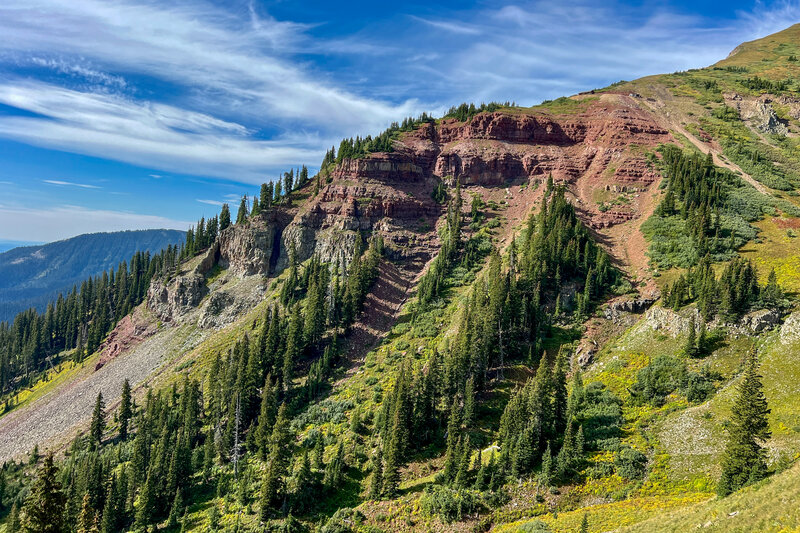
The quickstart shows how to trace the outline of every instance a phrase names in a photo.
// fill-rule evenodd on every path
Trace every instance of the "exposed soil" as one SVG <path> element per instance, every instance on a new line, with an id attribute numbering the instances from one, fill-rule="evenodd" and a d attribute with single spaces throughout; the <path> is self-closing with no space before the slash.
<path id="1" fill-rule="evenodd" d="M 776 224 L 776 226 L 782 229 L 796 229 L 800 228 L 800 219 L 794 218 L 780 218 L 776 217 L 771 220 Z"/>
<path id="2" fill-rule="evenodd" d="M 362 364 L 367 353 L 376 346 L 381 339 L 386 336 L 394 324 L 410 294 L 411 289 L 418 275 L 418 270 L 408 267 L 402 268 L 386 260 L 382 260 L 379 264 L 379 275 L 372 289 L 367 295 L 361 315 L 351 329 L 345 341 L 344 351 L 348 364 L 348 368 L 345 379 L 357 371 Z"/>

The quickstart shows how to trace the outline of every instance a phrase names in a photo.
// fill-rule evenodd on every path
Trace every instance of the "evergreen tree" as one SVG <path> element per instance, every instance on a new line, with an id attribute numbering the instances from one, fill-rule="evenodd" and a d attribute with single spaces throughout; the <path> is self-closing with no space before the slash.
<path id="1" fill-rule="evenodd" d="M 460 461 L 459 453 L 461 448 L 461 434 L 460 430 L 461 424 L 461 415 L 457 397 L 453 402 L 448 419 L 446 442 L 447 448 L 446 447 L 445 465 L 443 473 L 443 479 L 449 483 L 455 478 Z"/>
<path id="2" fill-rule="evenodd" d="M 784 297 L 783 292 L 778 284 L 777 277 L 775 270 L 772 268 L 768 277 L 767 283 L 762 292 L 762 299 L 766 306 L 773 307 L 779 304 Z"/>
<path id="3" fill-rule="evenodd" d="M 213 531 L 217 531 L 219 528 L 219 523 L 221 518 L 219 509 L 217 501 L 213 500 L 209 509 L 207 513 L 208 526 L 208 530 Z"/>
<path id="4" fill-rule="evenodd" d="M 105 504 L 103 510 L 100 531 L 103 533 L 115 533 L 119 528 L 119 524 L 123 521 L 125 513 L 125 505 L 124 496 L 120 492 L 120 487 L 117 481 L 116 476 L 112 475 L 108 487 Z"/>
<path id="5" fill-rule="evenodd" d="M 129 380 L 125 379 L 122 386 L 121 401 L 119 411 L 119 421 L 120 427 L 119 434 L 121 439 L 123 440 L 127 439 L 129 422 L 132 416 L 132 405 L 131 390 Z"/>
<path id="6" fill-rule="evenodd" d="M 309 457 L 308 450 L 304 450 L 300 459 L 300 463 L 295 476 L 295 488 L 293 496 L 294 501 L 293 508 L 301 511 L 310 507 L 313 505 L 315 491 L 314 480 Z"/>
<path id="7" fill-rule="evenodd" d="M 567 380 L 568 362 L 567 362 L 565 350 L 561 349 L 558 354 L 552 376 L 553 392 L 552 406 L 554 430 L 555 435 L 561 435 L 566 431 L 568 419 L 568 403 Z"/>
<path id="8" fill-rule="evenodd" d="M 361 428 L 361 406 L 359 403 L 352 412 L 351 416 L 350 425 L 350 431 L 355 434 L 358 434 Z"/>
<path id="9" fill-rule="evenodd" d="M 93 412 L 90 428 L 90 434 L 92 441 L 95 445 L 99 445 L 101 441 L 106 426 L 105 413 L 105 404 L 103 398 L 102 392 L 98 393 L 98 394 Z"/>
<path id="10" fill-rule="evenodd" d="M 272 203 L 272 184 L 262 183 L 260 190 L 259 204 L 262 210 L 266 211 L 270 207 Z"/>
<path id="11" fill-rule="evenodd" d="M 31 488 L 30 493 L 23 509 L 23 530 L 29 533 L 61 533 L 66 531 L 64 523 L 64 508 L 66 501 L 61 484 L 57 478 L 58 470 L 53 461 L 53 455 L 49 453 L 37 473 L 37 477 Z"/>
<path id="12" fill-rule="evenodd" d="M 581 524 L 579 532 L 582 533 L 589 533 L 589 528 L 588 513 L 584 513 L 581 523 Z"/>
<path id="13" fill-rule="evenodd" d="M 717 490 L 722 497 L 767 476 L 766 452 L 762 445 L 771 437 L 768 418 L 770 411 L 763 390 L 762 378 L 757 371 L 759 366 L 757 354 L 754 347 L 746 357 L 744 372 L 737 390 L 737 397 L 733 406 L 728 432 L 728 437 L 722 463 L 722 473 Z"/>
<path id="14" fill-rule="evenodd" d="M 303 344 L 303 321 L 300 309 L 300 304 L 294 304 L 289 321 L 286 344 L 286 350 L 284 354 L 282 371 L 283 383 L 283 388 L 286 393 L 291 390 L 295 364 L 299 359 L 304 347 Z"/>
<path id="15" fill-rule="evenodd" d="M 516 441 L 512 458 L 512 477 L 520 479 L 528 472 L 534 456 L 533 445 L 534 445 L 528 437 L 530 435 L 532 424 L 528 424 L 525 431 L 519 434 Z"/>
<path id="16" fill-rule="evenodd" d="M 284 184 L 285 196 L 288 196 L 293 191 L 294 183 L 294 173 L 293 169 L 289 172 L 284 172 Z"/>
<path id="17" fill-rule="evenodd" d="M 227 203 L 223 203 L 219 217 L 219 230 L 222 231 L 229 227 L 231 223 L 231 216 L 230 209 Z"/>
<path id="18" fill-rule="evenodd" d="M 245 223 L 247 221 L 248 217 L 247 197 L 243 196 L 240 202 L 239 208 L 237 214 L 236 223 L 237 225 Z"/>
<path id="19" fill-rule="evenodd" d="M 378 446 L 372 458 L 371 465 L 371 473 L 368 479 L 367 498 L 374 500 L 380 499 L 383 485 L 383 466 L 381 446 Z"/>
<path id="20" fill-rule="evenodd" d="M 470 377 L 466 383 L 464 395 L 463 420 L 463 425 L 469 429 L 472 425 L 474 421 L 476 404 L 475 403 L 475 391 L 474 378 Z"/>
<path id="21" fill-rule="evenodd" d="M 268 376 L 262 390 L 261 404 L 256 431 L 256 443 L 258 450 L 258 454 L 262 461 L 266 459 L 269 449 L 269 443 L 278 408 L 277 401 L 277 391 L 270 375 Z"/>
<path id="22" fill-rule="evenodd" d="M 270 449 L 267 461 L 267 466 L 262 483 L 261 506 L 261 515 L 263 521 L 269 517 L 269 508 L 280 501 L 280 498 L 284 496 L 285 477 L 287 473 L 291 456 L 291 437 L 286 410 L 286 403 L 280 406 L 270 441 Z"/>
<path id="23" fill-rule="evenodd" d="M 550 444 L 549 441 L 543 455 L 541 471 L 541 485 L 548 486 L 552 485 L 555 473 L 555 466 L 552 455 Z"/>
<path id="24" fill-rule="evenodd" d="M 688 357 L 692 358 L 698 355 L 697 345 L 696 328 L 694 317 L 691 317 L 689 325 L 689 330 L 685 344 L 684 349 L 684 354 Z"/>
<path id="25" fill-rule="evenodd" d="M 707 328 L 705 320 L 701 320 L 700 328 L 699 334 L 697 338 L 697 343 L 696 356 L 701 357 L 707 355 L 709 348 L 709 344 L 707 332 Z"/>
<path id="26" fill-rule="evenodd" d="M 78 518 L 77 531 L 79 533 L 98 533 L 97 515 L 91 506 L 89 494 L 85 493 L 83 499 L 81 511 Z"/>
<path id="27" fill-rule="evenodd" d="M 344 452 L 343 439 L 340 439 L 335 452 L 329 463 L 326 465 L 323 484 L 330 489 L 335 489 L 339 487 L 343 481 L 345 464 L 344 459 Z"/>
<path id="28" fill-rule="evenodd" d="M 6 533 L 18 533 L 22 530 L 21 525 L 18 505 L 16 501 L 13 502 L 10 513 L 8 518 L 6 522 Z"/>
<path id="29" fill-rule="evenodd" d="M 321 437 L 316 439 L 313 451 L 313 460 L 314 468 L 321 470 L 324 468 L 324 439 Z"/>
<path id="30" fill-rule="evenodd" d="M 185 511 L 183 501 L 182 494 L 180 489 L 178 489 L 175 495 L 175 497 L 172 503 L 168 519 L 168 527 L 176 527 L 178 523 L 180 518 L 184 515 Z"/>

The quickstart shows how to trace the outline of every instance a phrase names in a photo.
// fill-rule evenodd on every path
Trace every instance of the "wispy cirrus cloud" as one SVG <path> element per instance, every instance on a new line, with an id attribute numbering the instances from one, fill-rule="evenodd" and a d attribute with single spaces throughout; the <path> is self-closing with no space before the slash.
<path id="1" fill-rule="evenodd" d="M 309 26 L 257 15 L 254 7 L 246 18 L 203 1 L 172 3 L 143 0 L 72 0 L 6 0 L 0 7 L 0 31 L 4 36 L 0 50 L 84 57 L 112 69 L 158 77 L 184 88 L 202 105 L 231 114 L 266 113 L 273 120 L 302 120 L 307 128 L 363 130 L 379 128 L 414 108 L 413 102 L 395 105 L 349 92 L 336 83 L 309 72 L 304 64 L 293 59 L 309 39 L 305 32 Z"/>
<path id="2" fill-rule="evenodd" d="M 203 199 L 196 199 L 197 202 L 209 205 L 218 206 L 222 207 L 223 203 L 223 202 L 215 200 Z"/>
<path id="3" fill-rule="evenodd" d="M 328 146 L 346 135 L 376 133 L 394 120 L 418 111 L 413 98 L 394 103 L 351 92 L 343 83 L 296 58 L 298 53 L 325 48 L 305 33 L 311 26 L 264 16 L 251 1 L 247 15 L 199 0 L 172 3 L 149 0 L 8 0 L 0 4 L 0 62 L 8 58 L 46 68 L 96 84 L 97 88 L 15 80 L 0 85 L 0 102 L 41 116 L 0 116 L 0 136 L 44 147 L 107 158 L 174 172 L 191 173 L 251 182 L 288 165 L 314 164 Z M 140 90 L 126 79 L 145 76 L 169 87 L 154 94 L 146 87 Z"/>
<path id="4" fill-rule="evenodd" d="M 535 0 L 492 5 L 480 4 L 474 9 L 437 12 L 436 17 L 409 15 L 410 24 L 398 35 L 374 35 L 374 39 L 401 39 L 414 45 L 397 59 L 403 66 L 392 81 L 425 79 L 413 88 L 423 101 L 448 102 L 510 100 L 529 106 L 546 99 L 604 86 L 620 79 L 633 79 L 647 75 L 706 66 L 724 58 L 738 43 L 781 30 L 800 19 L 800 1 L 758 2 L 752 12 L 710 17 L 665 3 L 651 4 L 573 0 L 554 2 Z"/>
<path id="5" fill-rule="evenodd" d="M 62 186 L 66 186 L 82 188 L 87 189 L 98 189 L 102 188 L 99 186 L 88 184 L 78 183 L 60 180 L 46 179 L 42 182 L 53 185 Z"/>
<path id="6" fill-rule="evenodd" d="M 418 21 L 435 29 L 438 29 L 457 34 L 466 35 L 478 35 L 482 32 L 480 28 L 474 25 L 466 23 L 462 21 L 434 20 L 416 16 L 411 16 L 412 20 Z"/>
<path id="7" fill-rule="evenodd" d="M 54 149 L 65 150 L 178 172 L 199 174 L 259 183 L 264 182 L 264 175 L 274 167 L 294 165 L 298 162 L 316 159 L 317 152 L 302 142 L 290 139 L 259 140 L 252 137 L 246 126 L 169 105 L 135 101 L 110 94 L 88 93 L 39 82 L 18 80 L 0 84 L 0 103 L 30 112 L 30 115 L 0 115 L 0 136 Z"/>
<path id="8" fill-rule="evenodd" d="M 53 58 L 31 57 L 29 60 L 32 65 L 51 69 L 59 73 L 82 78 L 90 82 L 109 86 L 113 86 L 122 89 L 127 86 L 127 82 L 123 77 L 109 74 L 78 62 L 70 62 L 60 58 Z"/>

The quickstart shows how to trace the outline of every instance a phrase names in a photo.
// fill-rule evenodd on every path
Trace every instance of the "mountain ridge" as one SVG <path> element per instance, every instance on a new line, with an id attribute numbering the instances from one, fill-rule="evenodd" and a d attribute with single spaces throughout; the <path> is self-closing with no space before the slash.
<path id="1" fill-rule="evenodd" d="M 177 230 L 154 229 L 113 232 L 100 232 L 82 235 L 46 244 L 17 247 L 0 254 L 0 320 L 11 320 L 16 313 L 35 306 L 41 312 L 49 301 L 54 301 L 59 293 L 66 293 L 86 278 L 100 274 L 124 260 L 129 260 L 136 251 L 158 252 L 170 244 L 175 245 L 183 242 L 185 232 Z"/>
<path id="2" fill-rule="evenodd" d="M 622 530 L 669 531 L 674 525 L 770 531 L 799 527 L 798 517 L 773 505 L 764 521 L 730 507 L 760 491 L 776 499 L 774 488 L 799 486 L 795 467 L 724 499 L 714 498 L 731 406 L 745 353 L 757 353 L 762 364 L 773 437 L 765 444 L 771 472 L 781 472 L 800 452 L 800 413 L 796 406 L 798 327 L 795 227 L 800 229 L 800 158 L 795 157 L 800 120 L 796 67 L 794 27 L 746 46 L 731 58 L 769 44 L 767 60 L 654 76 L 529 108 L 506 106 L 435 120 L 425 116 L 388 131 L 389 151 L 370 152 L 362 139 L 348 140 L 327 157 L 320 174 L 295 186 L 289 173 L 283 195 L 263 188 L 254 207 L 197 249 L 194 258 L 157 270 L 142 304 L 120 321 L 96 351 L 77 364 L 61 353 L 40 383 L 18 393 L 18 404 L 0 418 L 4 459 L 21 458 L 37 442 L 64 453 L 59 466 L 69 474 L 102 458 L 116 474 L 135 476 L 119 529 L 159 526 L 171 531 L 231 528 L 288 531 L 578 531 Z M 96 439 L 85 432 L 98 390 L 115 407 L 128 376 L 139 405 L 131 439 L 120 437 L 116 420 Z M 765 133 L 748 111 L 757 104 L 786 124 L 785 134 Z M 13 491 L 34 467 L 12 464 Z M 88 481 L 70 481 L 76 510 L 81 492 L 94 490 Z"/>

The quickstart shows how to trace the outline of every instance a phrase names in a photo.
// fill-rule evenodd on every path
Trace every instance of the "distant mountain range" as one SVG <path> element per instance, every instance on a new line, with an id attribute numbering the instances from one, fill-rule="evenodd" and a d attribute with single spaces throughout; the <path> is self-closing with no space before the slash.
<path id="1" fill-rule="evenodd" d="M 33 307 L 41 310 L 61 292 L 67 292 L 76 284 L 91 276 L 95 276 L 129 258 L 137 251 L 157 252 L 171 244 L 182 243 L 186 232 L 175 230 L 155 229 L 145 230 L 87 234 L 56 242 L 40 245 L 17 247 L 0 254 L 0 321 L 11 321 L 18 312 Z"/>
<path id="2" fill-rule="evenodd" d="M 36 246 L 41 245 L 46 243 L 35 241 L 26 241 L 4 240 L 0 240 L 0 253 L 5 252 L 14 248 Z"/>

